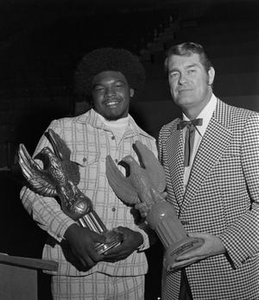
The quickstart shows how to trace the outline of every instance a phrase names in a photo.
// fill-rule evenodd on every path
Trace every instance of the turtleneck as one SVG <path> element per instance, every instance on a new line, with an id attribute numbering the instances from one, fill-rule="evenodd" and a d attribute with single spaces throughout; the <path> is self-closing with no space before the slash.
<path id="1" fill-rule="evenodd" d="M 129 123 L 129 116 L 122 118 L 119 119 L 114 121 L 110 121 L 106 119 L 102 116 L 99 113 L 99 116 L 101 120 L 107 129 L 108 129 L 113 132 L 113 134 L 117 137 L 121 138 L 123 135 Z"/>

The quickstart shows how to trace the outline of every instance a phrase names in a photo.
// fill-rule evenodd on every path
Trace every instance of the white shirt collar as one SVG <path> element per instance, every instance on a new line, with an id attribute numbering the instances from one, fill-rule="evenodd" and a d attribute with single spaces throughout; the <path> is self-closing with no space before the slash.
<path id="1" fill-rule="evenodd" d="M 202 118 L 203 120 L 203 122 L 201 126 L 197 126 L 196 128 L 200 135 L 203 136 L 209 123 L 217 104 L 217 99 L 213 93 L 210 100 L 197 117 L 198 118 Z M 187 120 L 189 121 L 188 117 L 184 114 L 183 115 L 183 120 Z"/>

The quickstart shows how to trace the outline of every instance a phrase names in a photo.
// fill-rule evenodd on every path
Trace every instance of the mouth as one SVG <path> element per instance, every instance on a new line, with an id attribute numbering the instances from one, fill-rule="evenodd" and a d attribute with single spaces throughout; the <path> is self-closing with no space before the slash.
<path id="1" fill-rule="evenodd" d="M 111 99 L 113 100 L 109 100 L 105 102 L 105 104 L 106 106 L 111 108 L 114 107 L 118 106 L 120 103 L 120 102 L 121 101 L 117 100 Z"/>
<path id="2" fill-rule="evenodd" d="M 180 89 L 179 88 L 178 93 L 190 92 L 193 90 L 191 88 L 187 88 L 185 89 Z"/>

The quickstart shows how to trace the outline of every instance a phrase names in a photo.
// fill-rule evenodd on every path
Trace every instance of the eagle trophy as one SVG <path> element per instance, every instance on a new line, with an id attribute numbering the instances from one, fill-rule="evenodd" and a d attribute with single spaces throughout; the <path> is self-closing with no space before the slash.
<path id="1" fill-rule="evenodd" d="M 120 199 L 124 202 L 128 204 L 134 205 L 141 202 L 146 204 L 148 208 L 147 222 L 152 229 L 156 232 L 164 247 L 165 251 L 163 262 L 165 268 L 169 271 L 174 271 L 174 264 L 175 260 L 179 255 L 196 248 L 203 244 L 203 240 L 201 239 L 188 237 L 186 231 L 177 216 L 173 206 L 166 201 L 163 196 L 166 186 L 166 181 L 163 168 L 153 153 L 143 144 L 139 141 L 136 141 L 134 146 L 140 162 L 139 164 L 132 156 L 128 155 L 121 160 L 121 165 L 126 166 L 129 171 L 129 176 L 124 176 L 117 167 L 109 155 L 106 159 L 106 172 L 109 184 Z"/>
<path id="2" fill-rule="evenodd" d="M 82 226 L 105 236 L 107 241 L 104 243 L 97 243 L 95 246 L 96 251 L 100 254 L 107 252 L 110 248 L 117 247 L 121 242 L 121 235 L 116 232 L 108 230 L 93 208 L 92 202 L 87 196 L 83 194 L 77 186 L 80 180 L 80 176 L 79 167 L 77 163 L 70 160 L 71 151 L 61 137 L 50 128 L 45 134 L 53 149 L 45 147 L 36 155 L 34 159 L 30 156 L 24 145 L 20 143 L 18 153 L 20 167 L 23 174 L 32 190 L 42 196 L 54 197 L 58 197 L 61 203 L 62 211 Z M 37 163 L 35 159 L 41 160 L 43 164 L 43 167 Z"/>

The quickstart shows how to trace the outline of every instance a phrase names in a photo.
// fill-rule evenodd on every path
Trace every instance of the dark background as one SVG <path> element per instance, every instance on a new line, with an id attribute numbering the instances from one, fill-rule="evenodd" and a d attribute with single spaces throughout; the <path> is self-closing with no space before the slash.
<path id="1" fill-rule="evenodd" d="M 105 46 L 125 48 L 139 56 L 145 67 L 147 77 L 145 90 L 132 104 L 131 114 L 146 131 L 157 137 L 160 127 L 179 115 L 179 109 L 172 104 L 163 68 L 164 53 L 172 44 L 189 40 L 202 43 L 208 51 L 216 69 L 216 77 L 214 85 L 215 94 L 228 103 L 259 111 L 259 40 L 258 1 L 182 0 L 130 0 L 126 1 L 104 0 L 86 1 L 80 0 L 17 0 L 0 2 L 0 150 L 0 199 L 1 203 L 0 218 L 0 251 L 13 255 L 40 258 L 46 234 L 40 230 L 23 208 L 19 199 L 19 192 L 22 185 L 22 179 L 17 168 L 16 153 L 19 143 L 24 143 L 31 154 L 39 138 L 52 119 L 78 114 L 88 109 L 87 105 L 73 93 L 73 72 L 80 58 L 87 52 L 96 48 Z M 147 251 L 150 268 L 146 280 L 146 300 L 156 299 L 160 294 L 160 282 L 162 258 L 162 247 L 158 244 Z M 49 299 L 48 278 L 40 273 L 39 299 Z"/>

